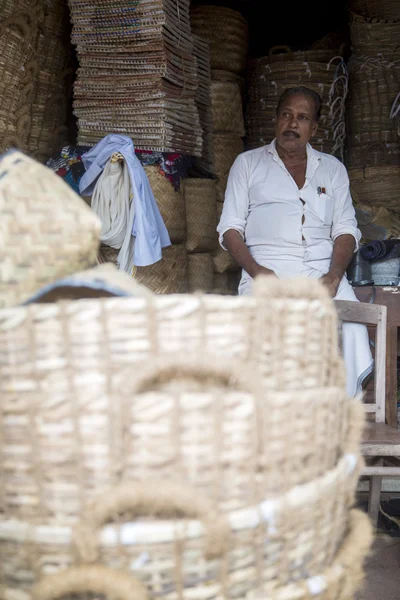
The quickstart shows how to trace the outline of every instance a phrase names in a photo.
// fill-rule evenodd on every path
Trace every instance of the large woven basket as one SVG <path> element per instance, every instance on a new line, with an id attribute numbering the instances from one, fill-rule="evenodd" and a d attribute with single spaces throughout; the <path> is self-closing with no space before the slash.
<path id="1" fill-rule="evenodd" d="M 351 0 L 347 3 L 349 4 L 349 9 L 354 12 L 365 17 L 387 21 L 400 19 L 400 10 L 398 0 Z"/>
<path id="2" fill-rule="evenodd" d="M 190 14 L 193 33 L 208 40 L 210 47 L 210 59 L 212 69 L 220 69 L 240 74 L 245 70 L 247 57 L 248 43 L 248 26 L 246 21 L 240 13 L 228 8 L 216 6 L 197 6 L 192 9 Z"/>
<path id="3" fill-rule="evenodd" d="M 185 209 L 183 195 L 180 191 L 175 191 L 171 183 L 157 166 L 146 166 L 145 170 L 159 209 L 162 217 L 166 226 L 172 243 L 177 244 L 185 243 L 186 238 L 186 226 Z"/>
<path id="4" fill-rule="evenodd" d="M 218 179 L 216 184 L 217 198 L 218 202 L 223 202 L 230 169 L 237 156 L 244 151 L 244 144 L 242 140 L 239 136 L 230 134 L 213 134 L 213 144 L 215 168 L 216 174 Z"/>
<path id="5" fill-rule="evenodd" d="M 197 253 L 193 254 L 190 254 L 188 258 L 188 291 L 192 293 L 200 291 L 207 293 L 211 292 L 213 288 L 213 261 L 211 255 L 207 253 Z"/>
<path id="6" fill-rule="evenodd" d="M 74 564 L 74 556 L 78 556 L 77 564 L 102 564 L 132 575 L 148 589 L 151 598 L 178 598 L 183 590 L 195 591 L 198 598 L 243 597 L 262 585 L 268 597 L 283 585 L 318 575 L 332 564 L 348 528 L 349 514 L 357 481 L 358 469 L 349 474 L 350 460 L 344 457 L 335 468 L 322 477 L 275 500 L 263 500 L 246 508 L 223 515 L 219 514 L 205 496 L 190 487 L 161 479 L 115 485 L 102 491 L 87 506 L 76 528 L 26 523 L 0 522 L 0 531 L 3 538 L 0 550 L 5 576 L 3 585 L 9 593 L 14 589 L 25 592 L 27 600 L 31 599 L 32 582 L 44 587 L 45 581 L 39 581 L 50 570 L 54 573 Z M 28 528 L 31 542 L 25 544 L 18 541 Z M 117 515 L 132 514 L 138 519 L 133 522 Z"/>
<path id="7" fill-rule="evenodd" d="M 230 81 L 213 81 L 211 87 L 213 127 L 214 132 L 230 133 L 235 134 L 241 137 L 245 135 L 243 114 L 242 101 L 240 89 L 237 83 Z"/>
<path id="8" fill-rule="evenodd" d="M 216 189 L 215 181 L 211 179 L 190 178 L 183 181 L 183 185 L 186 215 L 187 233 L 186 249 L 190 252 L 206 252 L 213 251 L 216 247 L 217 242 Z"/>
<path id="9" fill-rule="evenodd" d="M 350 80 L 350 96 L 348 106 L 349 111 L 348 118 L 349 129 L 352 145 L 356 143 L 355 136 L 359 134 L 363 134 L 367 132 L 376 132 L 376 136 L 380 135 L 380 141 L 388 137 L 389 131 L 396 136 L 396 122 L 391 116 L 391 110 L 400 89 L 400 63 L 395 64 L 377 57 L 367 57 L 360 60 L 353 57 L 349 62 Z M 395 138 L 393 141 L 399 142 Z"/>
<path id="10" fill-rule="evenodd" d="M 69 366 L 70 384 L 55 406 L 50 388 L 35 404 L 35 432 L 30 418 L 33 398 L 29 390 L 18 394 L 19 402 L 3 405 L 3 438 L 8 457 L 4 483 L 10 494 L 12 481 L 23 490 L 23 497 L 13 495 L 11 500 L 23 500 L 23 511 L 31 511 L 29 522 L 16 519 L 13 504 L 0 525 L 0 554 L 8 585 L 25 588 L 27 593 L 34 579 L 46 573 L 50 561 L 54 569 L 71 565 L 76 553 L 84 564 L 99 560 L 104 564 L 132 571 L 155 595 L 164 595 L 194 583 L 203 598 L 203 585 L 214 584 L 219 590 L 224 581 L 228 597 L 236 597 L 240 589 L 247 592 L 263 584 L 271 588 L 312 575 L 332 562 L 347 529 L 348 515 L 358 477 L 358 449 L 363 422 L 363 408 L 358 400 L 349 401 L 339 387 L 298 394 L 297 406 L 307 413 L 308 406 L 314 406 L 313 419 L 301 419 L 292 410 L 292 393 L 265 393 L 253 384 L 253 371 L 236 363 L 219 370 L 212 359 L 187 361 L 178 356 L 173 361 L 153 360 L 149 368 L 134 372 L 130 363 L 118 374 L 112 362 L 107 366 L 114 379 L 105 401 L 97 394 L 92 371 L 90 393 L 70 392 L 81 365 Z M 21 442 L 27 450 L 32 443 L 37 451 L 37 467 L 47 478 L 37 479 L 37 470 L 25 470 L 23 480 L 13 481 L 13 457 L 22 465 Z M 206 530 L 199 523 L 141 522 L 132 529 L 123 516 L 128 511 L 135 516 L 200 519 Z M 281 433 L 284 422 L 290 428 L 293 452 L 288 452 L 286 436 Z M 208 573 L 206 580 L 192 581 L 196 569 Z M 231 567 L 224 573 L 219 563 L 204 560 L 219 559 Z M 33 484 L 37 489 L 39 504 L 27 489 Z M 30 541 L 25 552 L 24 531 L 29 527 Z M 116 537 L 112 527 L 102 528 L 109 523 L 117 525 L 119 533 Z M 202 436 L 196 436 L 199 420 L 203 423 Z M 144 553 L 149 553 L 143 564 L 138 559 Z M 27 418 L 14 419 L 15 412 Z M 53 306 L 65 312 L 67 306 Z M 32 450 L 25 456 L 32 461 Z M 175 561 L 181 564 L 180 576 Z M 95 431 L 95 445 L 90 445 Z"/>
<path id="11" fill-rule="evenodd" d="M 27 103 L 28 90 L 26 86 L 25 65 L 31 57 L 32 51 L 31 43 L 34 37 L 34 29 L 30 20 L 26 15 L 16 14 L 0 22 L 0 153 L 12 147 L 16 147 L 20 149 L 26 149 L 26 131 L 30 126 L 29 117 L 30 107 Z M 24 120 L 23 124 L 19 124 L 19 119 L 26 113 L 29 121 Z M 28 108 L 27 113 L 22 109 Z"/>
<path id="12" fill-rule="evenodd" d="M 400 166 L 386 166 L 368 167 L 364 169 L 348 169 L 352 196 L 357 204 L 371 204 L 377 206 L 382 206 L 389 209 L 400 210 Z"/>
<path id="13" fill-rule="evenodd" d="M 297 583 L 288 585 L 276 590 L 268 595 L 268 600 L 355 600 L 356 594 L 362 585 L 364 578 L 364 561 L 370 550 L 373 539 L 371 524 L 366 514 L 357 510 L 352 510 L 350 517 L 350 528 L 348 534 L 342 544 L 335 560 L 329 568 L 317 575 Z M 248 595 L 248 600 L 265 600 L 265 592 L 262 588 Z"/>
<path id="14" fill-rule="evenodd" d="M 95 264 L 100 232 L 100 222 L 88 207 L 62 179 L 30 158 L 18 152 L 13 152 L 4 156 L 0 163 L 0 211 L 2 216 L 0 224 L 0 261 L 2 268 L 0 279 L 0 307 L 10 306 L 23 302 L 41 287 L 63 276 L 82 270 Z"/>
<path id="15" fill-rule="evenodd" d="M 137 267 L 134 276 L 136 280 L 146 286 L 156 294 L 167 294 L 186 293 L 188 290 L 188 261 L 187 252 L 184 245 L 173 245 L 163 249 L 163 253 L 162 260 L 149 266 L 143 267 Z"/>
<path id="16" fill-rule="evenodd" d="M 365 19 L 353 13 L 350 28 L 351 41 L 353 52 L 360 57 L 367 56 L 375 57 L 380 55 L 390 62 L 396 61 L 400 59 L 400 50 L 398 43 L 400 36 L 400 18 L 394 21 L 390 21 L 369 19 Z"/>

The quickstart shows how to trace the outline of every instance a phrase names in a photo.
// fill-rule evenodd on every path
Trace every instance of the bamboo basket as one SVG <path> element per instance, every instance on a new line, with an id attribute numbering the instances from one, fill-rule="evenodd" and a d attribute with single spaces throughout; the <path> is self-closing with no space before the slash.
<path id="1" fill-rule="evenodd" d="M 398 0 L 350 0 L 349 5 L 349 9 L 353 12 L 368 18 L 370 18 L 387 21 L 400 19 L 400 10 Z"/>
<path id="2" fill-rule="evenodd" d="M 31 43 L 35 33 L 31 21 L 27 15 L 15 14 L 0 23 L 0 152 L 4 152 L 11 147 L 17 147 L 21 149 L 26 149 L 26 138 L 25 129 L 29 127 L 29 104 L 25 104 L 27 97 L 26 79 L 24 70 L 32 51 Z M 28 108 L 28 123 L 18 124 L 19 119 L 22 115 L 21 108 Z"/>
<path id="3" fill-rule="evenodd" d="M 246 89 L 246 82 L 245 78 L 235 73 L 228 71 L 217 69 L 213 69 L 211 72 L 212 81 L 219 82 L 233 82 L 239 85 L 239 88 L 241 92 L 242 96 L 244 96 Z"/>
<path id="4" fill-rule="evenodd" d="M 192 293 L 200 291 L 207 293 L 211 292 L 213 288 L 213 261 L 211 255 L 207 253 L 198 253 L 194 254 L 190 254 L 188 258 L 188 291 Z"/>
<path id="5" fill-rule="evenodd" d="M 191 25 L 193 33 L 207 40 L 210 46 L 210 59 L 212 69 L 219 69 L 232 72 L 239 74 L 245 70 L 246 66 L 248 47 L 248 26 L 246 21 L 240 13 L 229 8 L 216 6 L 197 6 L 191 10 L 190 15 Z"/>
<path id="6" fill-rule="evenodd" d="M 190 252 L 208 252 L 215 249 L 217 242 L 217 235 L 216 228 L 217 224 L 216 209 L 216 190 L 215 181 L 211 179 L 190 178 L 183 181 L 183 185 L 186 215 L 187 236 L 186 249 Z"/>
<path id="7" fill-rule="evenodd" d="M 375 132 L 375 136 L 380 142 L 388 137 L 388 133 L 391 132 L 391 136 L 395 138 L 396 134 L 396 122 L 391 116 L 391 110 L 400 86 L 400 64 L 396 65 L 377 57 L 368 57 L 361 60 L 354 58 L 349 61 L 350 81 L 350 92 L 348 121 L 352 144 L 355 135 Z M 398 142 L 398 139 L 392 140 Z"/>
<path id="8" fill-rule="evenodd" d="M 358 204 L 371 204 L 377 206 L 382 206 L 388 209 L 396 210 L 400 210 L 400 166 L 386 166 L 368 167 L 364 169 L 349 169 L 348 173 L 350 181 L 351 191 L 354 201 Z"/>
<path id="9" fill-rule="evenodd" d="M 350 26 L 350 33 L 353 53 L 361 57 L 368 56 L 375 57 L 379 55 L 384 57 L 388 61 L 393 62 L 400 59 L 400 49 L 398 43 L 400 36 L 400 20 L 398 16 L 396 21 L 390 21 L 370 19 L 366 19 L 352 12 L 352 18 Z"/>
<path id="10" fill-rule="evenodd" d="M 228 81 L 224 82 L 220 81 L 213 81 L 211 87 L 212 110 L 213 124 L 214 132 L 231 133 L 243 138 L 245 134 L 242 101 L 240 89 L 237 83 Z"/>
<path id="11" fill-rule="evenodd" d="M 163 255 L 161 261 L 145 267 L 136 267 L 134 276 L 138 283 L 143 284 L 156 294 L 177 294 L 186 293 L 188 289 L 188 259 L 187 252 L 184 245 L 173 245 L 163 249 Z"/>
<path id="12" fill-rule="evenodd" d="M 370 551 L 373 539 L 371 524 L 366 514 L 357 510 L 352 510 L 349 531 L 332 565 L 322 573 L 299 583 L 289 585 L 274 591 L 267 600 L 355 600 L 356 594 L 362 585 L 364 578 L 364 561 Z M 264 600 L 265 596 L 263 588 L 248 595 L 248 600 Z"/>
<path id="13" fill-rule="evenodd" d="M 30 542 L 30 551 L 24 551 L 24 543 L 13 542 L 13 537 L 23 535 L 25 529 L 17 522 L 7 523 L 9 532 L 0 552 L 6 576 L 3 585 L 11 591 L 16 585 L 26 593 L 27 600 L 32 598 L 30 580 L 38 584 L 34 595 L 46 583 L 37 578 L 44 575 L 51 565 L 53 573 L 73 564 L 73 557 L 78 555 L 78 564 L 92 564 L 96 562 L 131 575 L 147 588 L 150 598 L 179 598 L 181 590 L 192 590 L 198 598 L 244 597 L 262 584 L 267 596 L 283 585 L 317 575 L 332 563 L 348 530 L 349 512 L 354 500 L 354 491 L 359 471 L 345 456 L 333 470 L 318 479 L 274 500 L 263 500 L 244 509 L 224 515 L 217 512 L 207 498 L 190 487 L 164 480 L 120 484 L 103 491 L 88 504 L 76 528 L 61 527 L 50 545 L 46 543 L 54 528 L 27 524 L 34 541 Z M 128 521 L 117 514 L 132 513 L 137 521 Z M 176 514 L 181 515 L 181 520 L 173 519 Z"/>
<path id="14" fill-rule="evenodd" d="M 0 211 L 2 215 L 0 226 L 0 261 L 3 266 L 2 275 L 0 279 L 0 307 L 10 306 L 23 302 L 41 287 L 59 278 L 91 266 L 95 263 L 100 234 L 100 222 L 88 207 L 63 180 L 54 173 L 19 152 L 12 152 L 2 158 L 0 165 Z"/>
<path id="15" fill-rule="evenodd" d="M 175 191 L 171 183 L 163 173 L 157 166 L 146 166 L 145 170 L 164 223 L 167 229 L 172 243 L 177 244 L 185 243 L 186 237 L 186 225 L 185 208 L 183 194 L 179 191 Z"/>
<path id="16" fill-rule="evenodd" d="M 214 272 L 213 283 L 213 294 L 220 295 L 230 295 L 228 274 L 227 272 L 219 273 Z"/>
<path id="17" fill-rule="evenodd" d="M 215 167 L 216 174 L 218 179 L 216 184 L 217 198 L 218 202 L 223 202 L 230 169 L 237 156 L 244 151 L 244 145 L 242 140 L 239 136 L 230 134 L 213 134 L 213 144 Z"/>
<path id="18" fill-rule="evenodd" d="M 178 360 L 152 362 L 151 367 L 134 376 L 129 364 L 104 403 L 99 397 L 80 402 L 77 396 L 65 405 L 54 405 L 50 396 L 35 406 L 36 435 L 27 436 L 23 429 L 32 425 L 28 403 L 6 405 L 1 410 L 26 416 L 26 420 L 5 419 L 5 447 L 32 442 L 48 450 L 37 455 L 41 463 L 46 462 L 46 477 L 39 480 L 31 470 L 23 471 L 41 487 L 50 484 L 53 493 L 40 494 L 40 513 L 26 521 L 4 519 L 0 524 L 0 558 L 6 575 L 2 585 L 22 587 L 28 595 L 32 582 L 49 571 L 72 565 L 76 555 L 80 564 L 97 562 L 133 573 L 149 589 L 151 596 L 177 597 L 178 590 L 194 584 L 200 597 L 204 597 L 204 584 L 218 598 L 222 585 L 228 597 L 234 598 L 264 584 L 267 591 L 317 572 L 332 563 L 346 532 L 360 466 L 358 450 L 363 423 L 363 408 L 358 399 L 350 401 L 339 387 L 300 394 L 300 404 L 318 401 L 313 420 L 305 419 L 294 427 L 293 440 L 300 436 L 291 453 L 287 451 L 287 437 L 282 434 L 282 424 L 292 409 L 292 394 L 265 394 L 251 383 L 253 372 L 244 368 L 240 374 L 238 362 L 222 369 L 213 362 Z M 101 467 L 102 415 L 107 415 L 114 432 L 121 428 L 130 435 L 116 436 L 104 431 L 114 464 Z M 321 476 L 277 493 L 279 480 L 288 486 L 285 475 L 298 478 L 306 463 L 309 474 L 321 471 Z M 74 453 L 66 463 L 61 459 L 67 438 L 74 438 Z M 67 481 L 71 476 L 78 488 L 68 503 Z M 309 442 L 318 430 L 322 455 Z M 320 461 L 329 455 L 334 468 L 324 470 Z M 59 494 L 60 505 L 57 513 L 47 511 Z M 140 519 L 137 524 L 127 523 L 126 513 Z M 203 436 L 197 437 L 199 418 L 203 421 Z M 177 514 L 191 522 L 170 522 Z M 303 454 L 308 446 L 309 461 L 298 455 L 298 447 Z M 90 449 L 91 431 L 96 432 L 96 444 Z M 328 423 L 328 437 L 321 429 L 321 423 Z M 73 455 L 78 461 L 78 471 L 70 462 Z M 176 426 L 181 433 L 177 452 Z M 291 425 L 299 423 L 298 415 L 293 415 Z M 77 514 L 77 501 L 83 501 L 82 509 Z M 93 476 L 93 466 L 97 466 L 99 479 Z M 145 516 L 165 519 L 142 521 Z M 62 464 L 68 479 L 62 481 Z M 161 431 L 169 432 L 168 438 L 160 437 Z M 98 488 L 88 493 L 87 484 Z M 148 558 L 143 562 L 139 561 L 144 552 Z M 56 423 L 57 435 L 50 431 Z M 103 475 L 111 475 L 110 485 Z M 11 473 L 9 458 L 6 473 Z M 26 546 L 26 529 L 30 540 Z"/>

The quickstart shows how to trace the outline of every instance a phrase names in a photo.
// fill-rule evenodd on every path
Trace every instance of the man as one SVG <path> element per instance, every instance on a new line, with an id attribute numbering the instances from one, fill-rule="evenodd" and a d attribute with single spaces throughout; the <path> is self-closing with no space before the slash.
<path id="1" fill-rule="evenodd" d="M 349 181 L 345 167 L 334 157 L 314 150 L 308 142 L 316 134 L 321 110 L 321 98 L 317 93 L 303 86 L 285 90 L 277 105 L 276 138 L 271 144 L 239 155 L 231 168 L 226 191 L 223 211 L 218 228 L 221 244 L 236 260 L 243 269 L 239 290 L 239 295 L 250 294 L 252 279 L 262 274 L 283 278 L 302 276 L 320 279 L 334 299 L 357 300 L 345 274 L 361 236 L 358 229 L 349 188 Z M 373 364 L 367 330 L 363 325 L 349 323 L 343 325 L 343 349 L 347 372 L 347 389 L 352 397 L 360 390 L 363 379 L 371 372 Z"/>

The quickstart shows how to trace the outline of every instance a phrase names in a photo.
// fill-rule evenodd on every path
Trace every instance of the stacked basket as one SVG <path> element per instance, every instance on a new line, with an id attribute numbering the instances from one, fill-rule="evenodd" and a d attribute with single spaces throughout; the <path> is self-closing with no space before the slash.
<path id="1" fill-rule="evenodd" d="M 322 99 L 322 113 L 317 133 L 312 142 L 313 147 L 320 151 L 335 155 L 342 159 L 343 154 L 345 134 L 344 111 L 347 92 L 347 69 L 339 51 L 317 49 L 304 52 L 292 52 L 288 46 L 277 46 L 270 50 L 269 56 L 252 61 L 249 74 L 249 98 L 246 116 L 247 138 L 249 148 L 256 148 L 271 142 L 275 136 L 275 119 L 277 103 L 281 95 L 287 88 L 303 85 L 312 89 L 319 93 Z"/>
<path id="2" fill-rule="evenodd" d="M 248 38 L 247 23 L 240 13 L 225 7 L 203 5 L 191 9 L 191 23 L 193 31 L 207 40 L 209 44 L 212 81 L 211 86 L 212 121 L 212 146 L 214 165 L 214 171 L 216 175 L 217 221 L 220 218 L 229 172 L 234 160 L 244 149 L 242 138 L 245 134 L 243 118 L 241 76 L 246 67 Z M 235 274 L 231 277 L 227 272 L 227 268 L 237 269 L 237 265 L 230 259 L 222 249 L 216 248 L 214 252 L 214 291 L 220 293 L 237 293 L 237 278 Z"/>
<path id="3" fill-rule="evenodd" d="M 24 3 L 4 2 L 0 6 L 1 10 L 0 15 L 0 151 L 2 152 L 13 146 L 26 150 L 31 121 L 30 115 L 32 100 L 32 84 L 31 77 L 32 71 L 29 62 L 34 54 L 34 44 L 37 21 L 33 17 L 35 7 L 27 7 Z"/>
<path id="4" fill-rule="evenodd" d="M 347 161 L 353 196 L 359 213 L 375 213 L 381 209 L 385 209 L 392 221 L 398 222 L 400 218 L 400 138 L 398 137 L 396 117 L 400 91 L 400 53 L 398 43 L 400 36 L 400 3 L 384 0 L 378 4 L 371 0 L 351 2 L 351 8 L 357 12 L 351 14 L 351 37 L 353 54 L 349 62 L 350 86 L 348 109 L 348 127 L 349 131 Z M 391 226 L 381 230 L 384 237 L 392 236 Z M 368 239 L 368 232 L 363 230 L 364 239 Z"/>
<path id="5" fill-rule="evenodd" d="M 159 598 L 174 599 L 194 597 L 204 600 L 244 598 L 266 598 L 276 600 L 351 600 L 362 576 L 362 562 L 371 538 L 367 517 L 351 511 L 360 465 L 359 440 L 363 423 L 363 406 L 345 396 L 343 363 L 339 355 L 337 319 L 334 306 L 318 282 L 283 282 L 257 281 L 254 297 L 184 296 L 95 299 L 23 306 L 0 311 L 0 345 L 4 349 L 0 366 L 2 460 L 0 466 L 2 484 L 0 532 L 1 589 L 3 596 L 28 600 L 53 600 L 92 593 L 106 599 Z"/>
<path id="6" fill-rule="evenodd" d="M 94 145 L 108 133 L 122 133 L 131 137 L 138 148 L 181 153 L 200 156 L 202 148 L 202 137 L 195 97 L 198 84 L 196 64 L 193 54 L 193 43 L 189 20 L 189 0 L 136 0 L 126 3 L 125 9 L 121 10 L 119 4 L 103 0 L 96 0 L 88 4 L 79 0 L 69 0 L 73 26 L 72 41 L 76 45 L 79 62 L 78 75 L 74 90 L 74 111 L 78 119 L 79 130 L 78 143 L 84 145 Z"/>

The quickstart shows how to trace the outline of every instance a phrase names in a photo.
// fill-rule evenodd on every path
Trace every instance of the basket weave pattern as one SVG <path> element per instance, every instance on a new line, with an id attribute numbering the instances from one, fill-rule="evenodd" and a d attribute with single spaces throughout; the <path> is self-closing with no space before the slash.
<path id="1" fill-rule="evenodd" d="M 185 209 L 183 195 L 181 191 L 175 191 L 171 183 L 157 166 L 146 166 L 145 170 L 164 223 L 167 229 L 172 243 L 177 244 L 185 243 L 186 238 L 186 226 Z"/>
<path id="2" fill-rule="evenodd" d="M 186 293 L 188 282 L 187 278 L 188 262 L 187 252 L 184 245 L 173 245 L 163 249 L 163 256 L 161 260 L 149 266 L 143 267 L 137 267 L 134 277 L 140 283 L 146 286 L 156 294 L 167 294 Z"/>
<path id="3" fill-rule="evenodd" d="M 211 255 L 207 253 L 195 253 L 188 256 L 188 292 L 193 293 L 200 291 L 207 293 L 211 292 L 213 288 L 213 261 Z"/>
<path id="4" fill-rule="evenodd" d="M 218 202 L 223 202 L 230 169 L 237 156 L 244 151 L 244 145 L 242 140 L 239 136 L 232 134 L 213 134 L 213 144 L 215 167 L 217 177 L 216 188 Z"/>
<path id="5" fill-rule="evenodd" d="M 215 181 L 210 179 L 203 179 L 189 178 L 184 181 L 184 193 L 187 228 L 187 236 L 186 247 L 189 252 L 207 252 L 212 251 L 216 248 L 217 240 L 217 236 L 216 229 L 217 225 L 216 202 L 216 190 Z"/>
<path id="6" fill-rule="evenodd" d="M 240 74 L 245 70 L 247 57 L 248 41 L 248 28 L 247 23 L 243 17 L 237 12 L 228 8 L 213 6 L 197 6 L 191 10 L 190 16 L 192 29 L 195 34 L 207 40 L 210 46 L 210 57 L 212 69 L 220 69 Z"/>
<path id="7" fill-rule="evenodd" d="M 233 82 L 229 82 L 213 81 L 211 88 L 212 92 L 213 129 L 215 133 L 219 132 L 226 133 L 232 133 L 241 137 L 245 136 L 243 114 L 242 101 L 240 89 L 237 83 Z"/>
<path id="8" fill-rule="evenodd" d="M 70 187 L 52 172 L 19 152 L 13 152 L 4 156 L 0 164 L 0 209 L 2 216 L 0 227 L 0 259 L 2 266 L 2 276 L 0 280 L 0 307 L 15 305 L 25 300 L 40 288 L 58 278 L 89 267 L 95 263 L 100 233 L 100 223 L 95 215 Z M 62 236 L 63 243 L 59 244 Z"/>

